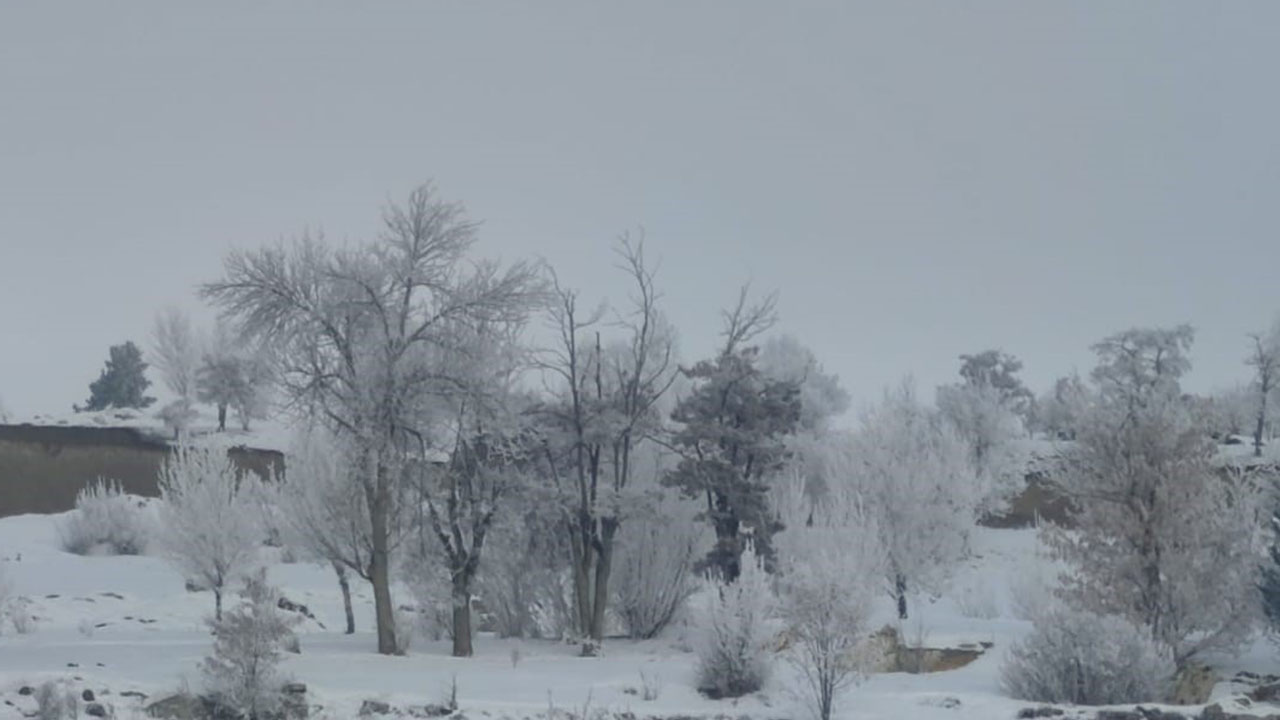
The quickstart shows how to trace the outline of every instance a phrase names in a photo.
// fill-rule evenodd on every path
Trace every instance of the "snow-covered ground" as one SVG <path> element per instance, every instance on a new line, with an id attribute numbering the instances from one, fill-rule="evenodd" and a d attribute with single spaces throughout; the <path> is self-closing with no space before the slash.
<path id="1" fill-rule="evenodd" d="M 468 717 L 519 718 L 545 713 L 549 706 L 579 714 L 583 708 L 633 713 L 638 717 L 686 715 L 767 718 L 806 718 L 793 672 L 779 655 L 774 676 L 764 692 L 734 702 L 702 698 L 693 688 L 694 658 L 679 637 L 691 628 L 676 628 L 664 639 L 645 642 L 610 640 L 601 658 L 580 658 L 575 647 L 553 642 L 480 637 L 475 658 L 450 658 L 447 643 L 417 641 L 406 657 L 382 657 L 373 652 L 371 599 L 366 589 L 357 588 L 357 635 L 343 636 L 341 600 L 331 571 L 317 565 L 274 563 L 269 576 L 291 600 L 308 605 L 320 621 L 302 625 L 302 654 L 289 656 L 284 670 L 308 686 L 310 703 L 324 706 L 321 717 L 352 718 L 365 698 L 382 700 L 401 707 L 442 702 L 455 676 L 460 707 Z M 211 593 L 185 591 L 182 577 L 161 557 L 80 557 L 59 550 L 56 517 L 31 515 L 0 519 L 0 564 L 15 594 L 29 599 L 28 612 L 37 619 L 29 634 L 17 634 L 9 627 L 0 638 L 0 720 L 20 717 L 34 709 L 34 701 L 17 690 L 52 679 L 69 679 L 76 690 L 90 689 L 116 707 L 117 717 L 141 716 L 142 699 L 126 692 L 144 693 L 152 701 L 186 687 L 199 688 L 198 662 L 212 644 L 203 620 L 213 609 Z M 1029 623 L 1015 618 L 1018 588 L 1042 568 L 1032 530 L 977 530 L 972 557 L 956 574 L 953 591 L 940 600 L 917 599 L 903 631 L 909 641 L 921 638 L 931 647 L 992 643 L 990 651 L 963 669 L 927 674 L 886 673 L 873 675 L 844 696 L 837 712 L 840 718 L 971 719 L 1011 718 L 1028 703 L 1005 698 L 999 688 L 1000 661 L 1009 643 L 1028 631 Z M 647 702 L 639 695 L 643 674 L 662 683 L 659 698 Z M 1272 664 L 1251 670 L 1274 671 L 1273 654 L 1261 648 L 1249 661 Z M 888 598 L 877 610 L 875 627 L 893 621 Z"/>

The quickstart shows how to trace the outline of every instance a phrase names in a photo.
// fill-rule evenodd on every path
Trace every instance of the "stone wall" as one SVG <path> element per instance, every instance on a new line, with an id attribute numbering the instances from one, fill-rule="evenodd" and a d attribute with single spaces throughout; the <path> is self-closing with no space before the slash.
<path id="1" fill-rule="evenodd" d="M 146 496 L 158 496 L 157 473 L 172 448 L 164 440 L 132 428 L 114 428 L 14 425 L 0 425 L 0 517 L 31 513 L 55 513 L 72 509 L 79 490 L 99 478 L 117 481 L 126 492 Z M 239 467 L 267 478 L 272 467 L 283 469 L 283 456 L 280 452 L 236 446 L 227 452 Z"/>

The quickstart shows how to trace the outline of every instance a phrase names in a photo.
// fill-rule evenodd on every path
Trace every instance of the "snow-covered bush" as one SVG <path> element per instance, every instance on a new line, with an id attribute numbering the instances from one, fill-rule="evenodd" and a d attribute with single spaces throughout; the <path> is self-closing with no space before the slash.
<path id="1" fill-rule="evenodd" d="M 75 720 L 79 715 L 79 700 L 72 688 L 65 682 L 49 680 L 36 687 L 33 697 L 37 706 L 35 717 L 39 720 Z"/>
<path id="2" fill-rule="evenodd" d="M 121 555 L 138 555 L 145 550 L 149 534 L 146 516 L 136 500 L 124 494 L 118 483 L 99 479 L 77 493 L 75 510 L 59 523 L 58 530 L 62 546 L 65 551 L 80 555 L 99 553 Z"/>
<path id="3" fill-rule="evenodd" d="M 159 482 L 162 504 L 160 509 L 161 533 L 166 553 L 191 581 L 213 590 L 215 597 L 215 618 L 221 616 L 223 589 L 254 562 L 261 538 L 261 512 L 258 504 L 259 492 L 255 487 L 256 479 L 250 472 L 242 476 L 224 452 L 204 448 L 178 448 L 162 468 Z"/>
<path id="4" fill-rule="evenodd" d="M 451 639 L 453 630 L 451 585 L 449 573 L 440 559 L 442 552 L 433 538 L 427 537 L 423 546 L 413 543 L 402 561 L 400 574 L 408 587 L 416 605 L 414 612 L 396 620 L 398 629 L 405 638 L 412 634 L 420 634 L 432 641 Z"/>
<path id="5" fill-rule="evenodd" d="M 1155 643 L 1144 630 L 1118 617 L 1096 615 L 1057 607 L 1040 613 L 1031 634 L 1011 647 L 1002 668 L 1002 684 L 1009 695 L 1018 699 L 1041 702 L 1095 705 L 1164 701 L 1169 694 L 1175 669 L 1172 654 Z"/>
<path id="6" fill-rule="evenodd" d="M 499 637 L 521 637 L 551 639 L 562 639 L 571 634 L 574 623 L 572 607 L 572 582 L 566 560 L 570 552 L 553 514 L 539 511 L 537 505 L 531 503 L 529 512 L 507 514 L 496 522 L 486 540 L 486 555 L 477 579 L 477 593 Z"/>
<path id="7" fill-rule="evenodd" d="M 708 600 L 702 634 L 697 641 L 697 688 L 704 695 L 713 698 L 739 697 L 759 690 L 768 678 L 770 667 L 768 646 L 770 634 L 766 625 L 775 603 L 768 575 L 753 548 L 749 547 L 743 552 L 739 577 L 732 583 L 713 581 Z"/>
<path id="8" fill-rule="evenodd" d="M 697 522 L 691 512 L 687 512 L 688 503 L 670 502 L 661 504 L 658 517 L 638 519 L 625 525 L 619 543 L 612 581 L 617 613 L 632 639 L 649 639 L 658 635 L 677 615 L 697 589 L 693 566 L 711 544 L 706 523 Z"/>
<path id="9" fill-rule="evenodd" d="M 267 584 L 265 571 L 260 570 L 246 581 L 241 604 L 209 622 L 215 638 L 212 654 L 202 660 L 201 669 L 210 695 L 221 708 L 232 711 L 252 720 L 271 716 L 281 705 L 281 680 L 278 667 L 285 649 L 294 639 L 293 627 L 297 618 L 287 617 L 277 609 L 279 594 Z"/>

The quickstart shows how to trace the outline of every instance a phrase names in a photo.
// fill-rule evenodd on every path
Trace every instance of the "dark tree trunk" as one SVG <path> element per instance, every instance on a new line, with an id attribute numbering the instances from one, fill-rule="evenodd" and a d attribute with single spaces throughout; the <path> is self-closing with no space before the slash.
<path id="1" fill-rule="evenodd" d="M 601 547 L 597 555 L 594 582 L 594 596 L 590 629 L 590 637 L 598 643 L 602 641 L 604 636 L 609 580 L 611 573 L 614 540 L 620 523 L 614 518 L 602 518 L 601 523 Z"/>
<path id="2" fill-rule="evenodd" d="M 222 609 L 223 605 L 222 590 L 220 587 L 214 587 L 213 590 L 215 597 L 215 621 L 220 621 L 222 616 Z"/>
<path id="3" fill-rule="evenodd" d="M 393 655 L 398 652 L 392 599 L 390 589 L 390 532 L 389 523 L 390 497 L 389 478 L 386 477 L 387 469 L 379 463 L 375 479 L 376 486 L 369 504 L 371 527 L 370 580 L 373 588 L 378 654 Z"/>
<path id="4" fill-rule="evenodd" d="M 594 564 L 594 555 L 589 524 L 585 525 L 586 520 L 580 517 L 577 524 L 570 528 L 570 544 L 573 568 L 574 595 L 577 631 L 585 638 L 591 637 L 593 611 L 592 572 Z M 590 643 L 584 643 L 583 654 L 587 655 L 595 653 Z"/>
<path id="5" fill-rule="evenodd" d="M 452 655 L 456 657 L 469 657 L 473 655 L 471 615 L 470 573 L 464 570 L 454 573 L 452 593 L 452 618 L 453 632 Z"/>
<path id="6" fill-rule="evenodd" d="M 218 431 L 221 432 L 225 431 L 226 427 L 226 419 L 228 406 L 224 403 L 220 403 L 217 405 L 218 425 Z"/>
<path id="7" fill-rule="evenodd" d="M 355 623 L 351 596 L 350 585 L 345 567 L 335 563 L 334 568 L 337 575 L 342 595 L 346 625 L 345 634 L 354 634 L 355 630 Z"/>
<path id="8" fill-rule="evenodd" d="M 906 593 L 907 585 L 905 576 L 901 573 L 897 573 L 895 579 L 895 591 L 898 615 L 899 619 L 908 619 L 908 614 Z"/>
<path id="9" fill-rule="evenodd" d="M 1267 396 L 1269 388 L 1264 385 L 1264 389 L 1260 394 L 1260 401 L 1258 413 L 1256 421 L 1254 436 L 1254 450 L 1255 457 L 1262 457 L 1262 440 L 1265 424 Z"/>

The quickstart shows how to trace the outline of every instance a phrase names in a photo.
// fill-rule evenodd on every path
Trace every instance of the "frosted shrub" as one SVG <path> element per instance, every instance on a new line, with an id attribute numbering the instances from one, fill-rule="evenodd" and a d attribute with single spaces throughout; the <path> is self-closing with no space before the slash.
<path id="1" fill-rule="evenodd" d="M 1033 633 L 1011 647 L 1002 669 L 1002 683 L 1007 693 L 1014 698 L 1039 702 L 1096 705 L 1162 701 L 1168 696 L 1175 667 L 1171 654 L 1158 646 L 1142 630 L 1120 618 L 1056 608 L 1038 615 Z"/>
<path id="2" fill-rule="evenodd" d="M 82 556 L 98 552 L 119 555 L 138 555 L 145 550 L 148 535 L 146 517 L 136 501 L 125 495 L 117 483 L 100 479 L 78 492 L 76 500 L 76 509 L 60 523 L 58 528 L 63 550 Z"/>
<path id="3" fill-rule="evenodd" d="M 39 720 L 75 720 L 79 715 L 79 700 L 68 684 L 51 680 L 43 683 L 36 688 L 33 697 L 37 706 L 35 717 Z"/>
<path id="4" fill-rule="evenodd" d="M 265 573 L 260 570 L 246 581 L 242 604 L 223 613 L 221 619 L 208 621 L 215 636 L 213 652 L 200 663 L 208 691 L 221 708 L 233 711 L 250 720 L 268 717 L 278 710 L 282 700 L 279 691 L 282 681 L 278 669 L 285 648 L 295 640 L 293 629 L 296 619 L 284 616 L 277 608 L 279 596 L 266 582 Z"/>
<path id="5" fill-rule="evenodd" d="M 730 585 L 714 581 L 709 598 L 703 632 L 696 642 L 697 664 L 697 688 L 703 694 L 714 699 L 742 696 L 760 690 L 770 671 L 766 622 L 774 604 L 769 579 L 760 558 L 749 548 L 742 556 L 740 577 Z"/>
<path id="6" fill-rule="evenodd" d="M 704 553 L 708 541 L 706 524 L 683 518 L 650 519 L 634 522 L 624 528 L 612 581 L 615 597 L 615 609 L 632 639 L 649 639 L 655 637 L 669 625 L 697 589 L 696 578 L 693 574 L 693 565 Z"/>

